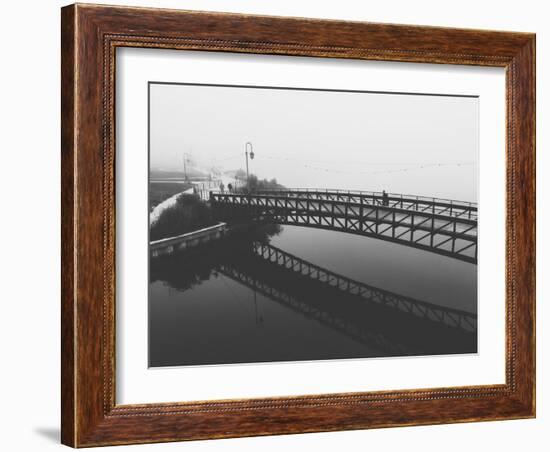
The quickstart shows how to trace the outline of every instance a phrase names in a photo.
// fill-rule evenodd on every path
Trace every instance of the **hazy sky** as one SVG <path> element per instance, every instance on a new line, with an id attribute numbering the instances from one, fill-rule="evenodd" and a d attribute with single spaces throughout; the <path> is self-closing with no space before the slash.
<path id="1" fill-rule="evenodd" d="M 244 149 L 247 141 L 252 142 L 255 158 L 250 164 L 250 171 L 262 178 L 274 178 L 287 187 L 360 189 L 452 198 L 467 201 L 477 201 L 478 99 L 461 97 L 269 89 L 152 84 L 150 88 L 150 160 L 152 169 L 182 170 L 182 153 L 190 154 L 195 166 L 202 171 L 214 165 L 226 170 L 245 169 Z"/>

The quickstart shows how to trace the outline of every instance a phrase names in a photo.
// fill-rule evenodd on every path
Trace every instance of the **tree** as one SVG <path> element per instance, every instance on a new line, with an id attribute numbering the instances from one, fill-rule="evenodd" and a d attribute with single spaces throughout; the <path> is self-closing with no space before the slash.
<path id="1" fill-rule="evenodd" d="M 210 207 L 197 196 L 184 194 L 179 196 L 175 204 L 163 211 L 158 219 L 152 226 L 150 230 L 150 240 L 158 240 L 162 238 L 172 237 L 206 227 L 214 224 Z"/>
<path id="2" fill-rule="evenodd" d="M 235 171 L 234 178 L 240 181 L 246 181 L 246 173 L 243 169 L 239 169 Z"/>

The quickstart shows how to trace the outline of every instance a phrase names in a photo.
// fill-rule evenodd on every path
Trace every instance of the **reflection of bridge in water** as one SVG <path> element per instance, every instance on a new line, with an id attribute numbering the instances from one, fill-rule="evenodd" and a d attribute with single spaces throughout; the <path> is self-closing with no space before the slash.
<path id="1" fill-rule="evenodd" d="M 386 194 L 375 192 L 307 189 L 276 189 L 249 193 L 210 193 L 210 199 L 219 220 L 226 221 L 248 219 L 252 221 L 277 223 L 341 231 L 389 241 L 436 253 L 471 263 L 477 263 L 477 204 L 451 200 L 406 195 Z"/>
<path id="2" fill-rule="evenodd" d="M 439 306 L 396 294 L 355 281 L 296 257 L 270 245 L 255 243 L 245 253 L 241 248 L 239 260 L 226 260 L 216 267 L 222 274 L 307 317 L 360 342 L 383 352 L 383 356 L 391 356 L 416 354 L 467 353 L 476 351 L 477 316 L 468 312 Z"/>
<path id="3" fill-rule="evenodd" d="M 476 329 L 477 316 L 466 311 L 445 307 L 404 296 L 371 286 L 333 272 L 304 260 L 273 246 L 258 243 L 254 243 L 253 247 L 256 254 L 266 260 L 274 263 L 287 269 L 335 288 L 342 292 L 359 297 L 367 301 L 404 312 L 434 322 L 440 322 L 449 326 L 463 329 L 467 331 L 472 331 Z"/>

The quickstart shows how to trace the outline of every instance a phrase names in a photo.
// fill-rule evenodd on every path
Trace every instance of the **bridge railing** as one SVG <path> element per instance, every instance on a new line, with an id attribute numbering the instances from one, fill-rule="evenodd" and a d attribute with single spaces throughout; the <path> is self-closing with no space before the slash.
<path id="1" fill-rule="evenodd" d="M 316 188 L 271 188 L 269 189 L 261 189 L 254 192 L 259 194 L 268 193 L 306 193 L 313 194 L 317 193 L 336 194 L 370 197 L 381 198 L 384 196 L 384 192 L 378 191 L 352 190 L 348 189 Z M 442 204 L 451 204 L 455 206 L 469 208 L 476 211 L 478 204 L 474 202 L 463 201 L 446 198 L 432 197 L 386 192 L 386 194 L 390 200 L 414 200 L 431 203 Z"/>
<path id="2" fill-rule="evenodd" d="M 226 223 L 220 222 L 221 223 L 194 231 L 186 233 L 173 237 L 165 238 L 150 242 L 149 249 L 151 257 L 155 258 L 159 256 L 171 254 L 175 252 L 198 246 L 203 243 L 218 239 L 226 234 Z"/>

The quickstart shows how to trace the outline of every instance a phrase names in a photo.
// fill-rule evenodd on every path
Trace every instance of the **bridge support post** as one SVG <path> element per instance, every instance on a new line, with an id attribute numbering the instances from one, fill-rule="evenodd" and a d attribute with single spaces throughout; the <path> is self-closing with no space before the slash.
<path id="1" fill-rule="evenodd" d="M 361 195 L 359 198 L 360 202 L 359 215 L 359 232 L 363 232 L 364 230 L 364 218 L 363 205 L 363 198 Z"/>

